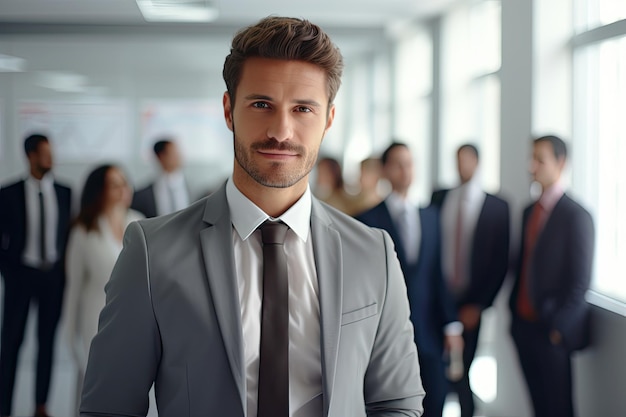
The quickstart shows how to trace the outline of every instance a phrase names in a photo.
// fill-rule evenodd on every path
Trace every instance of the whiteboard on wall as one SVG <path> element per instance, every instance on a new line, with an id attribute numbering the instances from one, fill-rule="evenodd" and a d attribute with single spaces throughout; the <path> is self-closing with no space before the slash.
<path id="1" fill-rule="evenodd" d="M 49 137 L 56 161 L 74 163 L 100 161 L 104 159 L 114 161 L 131 157 L 133 149 L 130 132 L 129 113 L 129 103 L 125 100 L 107 100 L 102 102 L 92 103 L 82 103 L 58 101 L 23 101 L 19 103 L 18 110 L 19 125 L 22 139 L 33 133 L 42 133 Z"/>
<path id="2" fill-rule="evenodd" d="M 165 137 L 173 139 L 179 144 L 185 162 L 208 163 L 215 165 L 232 165 L 232 134 L 225 124 L 221 101 L 217 100 L 152 100 L 142 103 L 140 128 L 142 141 L 141 150 L 143 156 L 147 161 L 153 158 L 153 146 L 156 141 Z"/>

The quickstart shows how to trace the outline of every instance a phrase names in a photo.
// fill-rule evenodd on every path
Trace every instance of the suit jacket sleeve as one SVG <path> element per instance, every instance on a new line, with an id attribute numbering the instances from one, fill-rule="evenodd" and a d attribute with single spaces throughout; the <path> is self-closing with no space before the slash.
<path id="1" fill-rule="evenodd" d="M 584 321 L 584 317 L 587 313 L 585 295 L 590 285 L 594 252 L 594 229 L 593 222 L 589 213 L 582 208 L 576 211 L 569 226 L 570 235 L 567 241 L 568 258 L 571 262 L 570 269 L 565 273 L 570 274 L 565 281 L 570 283 L 563 291 L 560 307 L 553 316 L 553 325 L 563 336 L 567 345 L 569 341 L 568 335 L 577 333 L 581 330 L 571 327 L 577 326 Z"/>
<path id="2" fill-rule="evenodd" d="M 488 286 L 482 290 L 482 297 L 478 296 L 482 308 L 485 309 L 492 305 L 496 296 L 500 289 L 505 278 L 509 268 L 510 252 L 510 215 L 508 203 L 502 200 L 498 206 L 496 218 L 494 220 L 495 225 L 493 233 L 495 233 L 492 258 L 493 259 L 488 270 L 489 275 L 485 281 Z"/>
<path id="3" fill-rule="evenodd" d="M 382 308 L 381 317 L 369 364 L 365 375 L 364 390 L 368 416 L 421 416 L 423 412 L 422 401 L 425 394 L 422 386 L 416 349 L 413 338 L 413 327 L 409 319 L 410 315 L 408 300 L 402 272 L 393 248 L 393 243 L 387 232 L 383 232 L 384 242 L 387 258 L 387 290 Z M 402 396 L 397 393 L 409 393 Z"/>
<path id="4" fill-rule="evenodd" d="M 70 234 L 66 255 L 66 282 L 64 306 L 64 318 L 66 326 L 66 334 L 67 342 L 74 360 L 79 364 L 84 364 L 86 358 L 81 357 L 83 349 L 79 349 L 78 335 L 79 331 L 78 324 L 78 317 L 80 309 L 81 297 L 83 290 L 83 284 L 85 280 L 87 271 L 84 251 L 86 232 L 82 226 L 76 225 L 72 230 Z"/>
<path id="5" fill-rule="evenodd" d="M 106 287 L 106 305 L 100 315 L 98 333 L 92 341 L 84 383 L 80 412 L 80 416 L 146 416 L 149 406 L 148 393 L 155 378 L 159 361 L 161 356 L 160 338 L 153 312 L 150 294 L 150 277 L 148 269 L 147 248 L 142 226 L 136 222 L 129 225 L 124 238 L 124 248 L 116 264 L 109 282 Z"/>

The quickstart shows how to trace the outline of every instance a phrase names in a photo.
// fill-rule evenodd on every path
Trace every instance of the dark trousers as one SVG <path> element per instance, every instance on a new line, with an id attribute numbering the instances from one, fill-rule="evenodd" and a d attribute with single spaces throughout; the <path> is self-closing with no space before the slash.
<path id="1" fill-rule="evenodd" d="M 447 388 L 447 383 L 445 375 L 445 369 L 441 354 L 420 353 L 418 348 L 419 355 L 420 371 L 423 385 L 426 395 L 423 401 L 424 413 L 422 417 L 440 417 L 442 416 Z"/>
<path id="2" fill-rule="evenodd" d="M 464 370 L 463 377 L 458 381 L 450 382 L 451 391 L 457 393 L 459 403 L 461 411 L 461 417 L 472 417 L 475 411 L 475 407 L 473 393 L 471 389 L 469 377 L 469 370 L 476 353 L 478 342 L 480 326 L 480 320 L 476 328 L 470 331 L 464 331 L 463 334 L 464 343 L 463 358 Z"/>
<path id="3" fill-rule="evenodd" d="M 537 322 L 529 322 L 514 316 L 512 323 L 511 331 L 514 342 L 517 348 L 521 365 L 531 398 L 535 417 L 574 417 L 572 393 L 572 373 L 570 352 L 561 345 L 557 346 L 553 345 L 549 338 L 549 330 L 544 324 Z"/>
<path id="4" fill-rule="evenodd" d="M 62 266 L 58 265 L 50 270 L 44 271 L 22 266 L 3 271 L 4 285 L 3 319 L 0 340 L 0 415 L 11 415 L 12 402 L 19 352 L 24 336 L 31 301 L 35 302 L 38 308 L 37 329 L 38 348 L 36 378 L 35 403 L 40 406 L 46 403 L 50 384 L 53 358 L 54 339 L 61 312 L 64 286 L 64 275 Z"/>

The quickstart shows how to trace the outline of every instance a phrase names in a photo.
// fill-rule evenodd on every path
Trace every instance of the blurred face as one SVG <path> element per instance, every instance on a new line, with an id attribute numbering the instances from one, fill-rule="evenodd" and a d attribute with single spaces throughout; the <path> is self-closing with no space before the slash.
<path id="1" fill-rule="evenodd" d="M 377 186 L 381 176 L 381 171 L 380 164 L 374 160 L 363 165 L 361 169 L 360 182 L 362 190 L 375 190 Z"/>
<path id="2" fill-rule="evenodd" d="M 322 69 L 310 63 L 260 58 L 248 58 L 245 63 L 236 93 L 235 103 L 225 92 L 223 103 L 226 122 L 234 137 L 235 164 L 233 174 L 234 181 L 240 188 L 251 182 L 273 188 L 306 187 L 309 173 L 315 165 L 322 140 L 334 117 L 334 106 L 329 109 L 326 88 L 326 75 Z"/>
<path id="3" fill-rule="evenodd" d="M 472 179 L 476 171 L 478 164 L 478 159 L 475 154 L 471 150 L 467 149 L 462 149 L 457 156 L 457 166 L 459 174 L 460 179 L 462 183 L 466 183 Z"/>
<path id="4" fill-rule="evenodd" d="M 127 208 L 130 206 L 132 197 L 131 191 L 127 181 L 123 173 L 118 168 L 112 168 L 107 171 L 105 181 L 105 208 L 120 207 Z"/>
<path id="5" fill-rule="evenodd" d="M 323 160 L 318 163 L 317 168 L 317 172 L 316 187 L 324 189 L 330 191 L 334 188 L 335 183 L 335 179 L 333 175 L 332 169 L 326 161 Z"/>
<path id="6" fill-rule="evenodd" d="M 561 175 L 565 162 L 564 158 L 558 159 L 556 157 L 551 143 L 547 142 L 536 142 L 533 147 L 533 152 L 530 170 L 533 180 L 538 182 L 544 190 L 548 188 L 558 181 Z"/>
<path id="7" fill-rule="evenodd" d="M 164 150 L 159 156 L 159 160 L 164 171 L 169 173 L 177 171 L 182 165 L 182 157 L 178 147 L 173 141 L 166 146 Z"/>
<path id="8" fill-rule="evenodd" d="M 28 156 L 28 159 L 31 171 L 38 176 L 43 176 L 52 169 L 52 165 L 53 163 L 51 147 L 48 142 L 40 142 L 35 152 L 31 152 Z"/>
<path id="9" fill-rule="evenodd" d="M 413 161 L 412 156 L 408 148 L 403 146 L 397 146 L 390 151 L 386 162 L 383 168 L 384 175 L 389 181 L 394 191 L 402 194 L 406 194 L 413 180 Z"/>

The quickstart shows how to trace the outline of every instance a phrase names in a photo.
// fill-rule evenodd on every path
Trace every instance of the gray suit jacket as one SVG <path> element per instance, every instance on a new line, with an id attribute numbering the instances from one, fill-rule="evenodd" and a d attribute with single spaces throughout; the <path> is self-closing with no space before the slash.
<path id="1" fill-rule="evenodd" d="M 131 224 L 126 233 L 124 247 L 106 288 L 107 303 L 100 316 L 99 331 L 92 342 L 80 409 L 82 416 L 145 416 L 148 409 L 148 391 L 154 381 L 159 415 L 163 417 L 246 416 L 246 381 L 241 317 L 232 244 L 232 228 L 225 190 L 223 186 L 219 191 L 178 213 Z M 353 219 L 313 199 L 311 228 L 320 294 L 323 415 L 331 417 L 421 415 L 423 393 L 405 286 L 391 239 L 385 232 L 367 227 Z"/>

